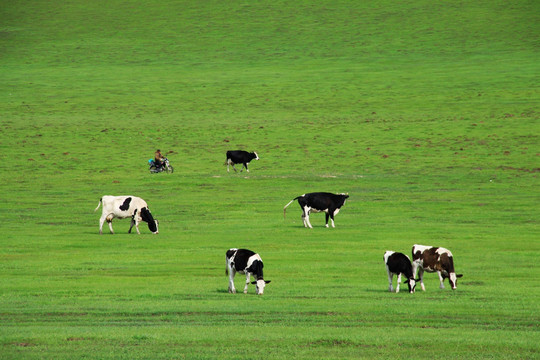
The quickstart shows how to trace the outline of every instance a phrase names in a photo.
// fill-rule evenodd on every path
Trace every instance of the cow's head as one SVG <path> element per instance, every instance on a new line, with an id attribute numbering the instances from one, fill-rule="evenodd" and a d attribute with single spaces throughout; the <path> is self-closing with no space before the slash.
<path id="1" fill-rule="evenodd" d="M 151 233 L 157 234 L 159 233 L 159 229 L 158 231 L 159 225 L 159 221 L 156 219 L 154 219 L 154 222 L 152 226 L 151 227 L 149 222 L 149 229 L 153 232 Z M 155 231 L 151 229 L 154 229 L 155 227 Z"/>
<path id="2" fill-rule="evenodd" d="M 420 281 L 418 280 L 420 279 L 409 278 L 411 279 L 407 279 L 403 282 L 407 284 L 409 289 L 409 293 L 415 293 L 416 282 Z"/>
<path id="3" fill-rule="evenodd" d="M 266 284 L 271 282 L 271 280 L 265 281 L 264 279 L 260 279 L 256 281 L 251 282 L 253 283 L 252 284 L 256 285 L 256 294 L 259 295 L 263 295 L 264 289 Z"/>
<path id="4" fill-rule="evenodd" d="M 158 224 L 159 224 L 158 220 L 155 220 L 149 210 L 145 207 L 146 208 L 142 208 L 140 212 L 142 220 L 148 223 L 149 230 L 154 234 L 158 234 L 159 233 L 158 228 Z"/>
<path id="5" fill-rule="evenodd" d="M 462 274 L 457 274 L 454 272 L 453 272 L 449 274 L 449 282 L 452 288 L 452 290 L 455 290 L 457 287 L 457 278 L 460 278 L 464 275 Z"/>
<path id="6" fill-rule="evenodd" d="M 339 204 L 339 207 L 343 206 L 348 198 L 349 198 L 349 195 L 346 193 L 339 193 L 341 194 L 337 194 L 341 196 L 341 200 L 342 200 L 341 204 Z"/>
<path id="7" fill-rule="evenodd" d="M 253 152 L 253 154 L 255 157 L 254 158 L 255 160 L 259 160 L 258 154 L 255 152 Z"/>

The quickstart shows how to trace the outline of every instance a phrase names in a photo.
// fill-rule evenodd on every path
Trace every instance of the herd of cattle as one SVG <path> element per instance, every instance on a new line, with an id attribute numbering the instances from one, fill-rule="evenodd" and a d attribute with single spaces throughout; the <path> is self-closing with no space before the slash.
<path id="1" fill-rule="evenodd" d="M 392 284 L 394 275 L 398 276 L 395 292 L 398 294 L 402 275 L 406 277 L 404 283 L 407 283 L 410 294 L 415 292 L 416 283 L 420 280 L 421 288 L 425 291 L 423 280 L 424 271 L 431 272 L 437 272 L 440 280 L 440 289 L 444 288 L 443 281 L 448 277 L 452 290 L 456 289 L 457 279 L 463 276 L 455 273 L 452 253 L 446 248 L 418 245 L 414 245 L 412 249 L 412 263 L 409 257 L 400 252 L 386 251 L 383 257 L 388 275 L 390 293 L 394 291 Z M 139 224 L 143 221 L 147 223 L 150 231 L 154 234 L 158 234 L 159 222 L 152 215 L 146 202 L 141 198 L 134 196 L 112 196 L 106 195 L 101 198 L 95 210 L 96 212 L 102 204 L 102 213 L 99 223 L 99 233 L 102 234 L 103 225 L 106 220 L 113 235 L 112 220 L 116 218 L 120 219 L 131 218 L 130 232 L 134 225 L 139 235 Z M 247 293 L 250 277 L 254 276 L 256 280 L 252 282 L 256 287 L 256 293 L 262 296 L 266 284 L 270 282 L 263 279 L 263 262 L 259 254 L 247 249 L 231 248 L 226 253 L 226 273 L 229 277 L 229 293 L 236 293 L 234 282 L 235 273 L 246 274 L 244 293 Z M 305 228 L 312 228 L 309 218 L 310 212 L 324 212 L 326 216 L 326 227 L 328 227 L 328 220 L 331 219 L 331 226 L 335 227 L 334 218 L 346 201 L 348 194 L 337 194 L 321 192 L 303 194 L 295 198 L 284 206 L 284 217 L 288 206 L 297 199 L 302 211 L 302 220 Z M 235 164 L 241 164 L 249 173 L 248 164 L 253 159 L 260 160 L 256 152 L 251 153 L 244 151 L 227 151 L 226 158 L 227 172 L 230 164 L 236 172 Z M 417 270 L 419 278 L 415 279 Z"/>

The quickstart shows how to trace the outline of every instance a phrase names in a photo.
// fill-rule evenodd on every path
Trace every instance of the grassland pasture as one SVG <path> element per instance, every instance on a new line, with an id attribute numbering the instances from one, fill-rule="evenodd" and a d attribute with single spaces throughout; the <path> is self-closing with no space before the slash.
<path id="1" fill-rule="evenodd" d="M 35 0 L 1 5 L 0 20 L 0 359 L 316 359 L 399 358 L 496 359 L 538 359 L 539 325 L 540 188 L 539 93 L 539 4 L 529 1 L 365 1 L 233 2 L 146 1 L 80 1 L 54 2 Z M 443 246 L 453 251 L 457 271 L 464 274 L 455 291 L 438 288 L 437 274 L 425 274 L 426 291 L 390 293 L 382 257 L 387 249 L 409 254 L 414 243 Z M 128 234 L 129 220 L 114 220 L 115 235 L 97 233 L 100 211 L 93 212 L 101 196 L 131 194 L 144 198 L 160 224 L 160 235 L 152 235 L 142 223 L 140 235 Z M 233 246 L 256 250 L 265 262 L 265 279 L 272 280 L 262 296 L 227 293 L 224 252 Z M 303 228 L 298 205 L 291 204 L 284 219 L 283 206 L 298 195 L 314 191 L 346 192 L 351 196 L 335 219 L 336 228 L 325 229 L 323 213 L 311 215 L 312 230 Z M 250 163 L 250 173 L 226 173 L 225 151 L 239 149 L 256 151 L 261 159 Z M 159 147 L 175 167 L 174 174 L 149 174 L 146 162 Z M 236 276 L 236 287 L 241 290 L 242 276 Z"/>

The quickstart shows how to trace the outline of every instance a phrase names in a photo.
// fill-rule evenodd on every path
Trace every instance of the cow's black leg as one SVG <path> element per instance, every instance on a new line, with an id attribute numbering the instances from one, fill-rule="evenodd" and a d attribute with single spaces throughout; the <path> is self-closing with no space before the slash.
<path id="1" fill-rule="evenodd" d="M 326 214 L 325 212 L 326 224 L 325 226 L 328 228 L 328 222 L 330 215 L 328 212 Z"/>
<path id="2" fill-rule="evenodd" d="M 245 163 L 243 164 L 246 169 L 247 172 L 249 172 L 248 165 L 249 164 Z"/>
<path id="3" fill-rule="evenodd" d="M 334 218 L 335 210 L 336 209 L 329 209 L 329 216 L 331 220 L 331 224 L 334 229 L 335 227 Z M 326 226 L 328 227 L 328 222 Z"/>
<path id="4" fill-rule="evenodd" d="M 131 231 L 134 225 L 135 225 L 135 221 L 132 217 L 131 222 L 131 223 L 128 233 L 131 233 Z"/>

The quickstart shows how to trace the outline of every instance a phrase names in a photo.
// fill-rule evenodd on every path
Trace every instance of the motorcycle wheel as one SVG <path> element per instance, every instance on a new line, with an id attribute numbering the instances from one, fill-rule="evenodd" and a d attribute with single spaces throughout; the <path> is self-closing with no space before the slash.
<path id="1" fill-rule="evenodd" d="M 166 173 L 172 173 L 174 172 L 174 168 L 173 167 L 169 165 L 166 171 L 168 172 Z"/>

